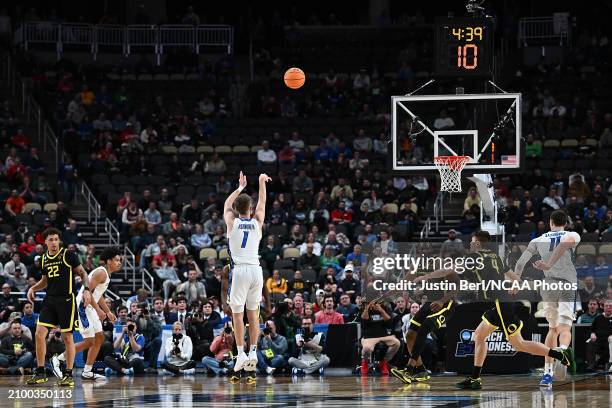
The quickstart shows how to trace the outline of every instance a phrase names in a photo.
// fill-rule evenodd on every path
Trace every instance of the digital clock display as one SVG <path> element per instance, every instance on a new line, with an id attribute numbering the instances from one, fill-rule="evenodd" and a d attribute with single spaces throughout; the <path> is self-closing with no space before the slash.
<path id="1" fill-rule="evenodd" d="M 488 21 L 470 18 L 443 18 L 436 20 L 435 28 L 435 65 L 434 70 L 437 75 L 444 76 L 487 76 L 491 74 L 492 32 Z"/>

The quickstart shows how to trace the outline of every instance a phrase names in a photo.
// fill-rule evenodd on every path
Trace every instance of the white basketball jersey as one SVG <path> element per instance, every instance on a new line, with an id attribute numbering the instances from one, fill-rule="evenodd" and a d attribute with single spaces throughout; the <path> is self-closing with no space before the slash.
<path id="1" fill-rule="evenodd" d="M 100 266 L 88 274 L 90 282 L 91 281 L 93 274 L 100 269 L 104 271 L 106 277 L 105 281 L 101 283 L 96 286 L 92 293 L 92 301 L 97 303 L 103 295 L 107 289 L 110 283 L 110 277 L 107 271 L 104 266 Z M 85 290 L 81 287 L 77 296 L 78 299 L 82 299 L 83 291 Z"/>
<path id="2" fill-rule="evenodd" d="M 260 227 L 254 218 L 235 218 L 232 230 L 228 231 L 228 235 L 230 254 L 232 261 L 235 265 L 259 265 L 259 255 L 258 257 L 259 246 L 262 235 Z"/>
<path id="3" fill-rule="evenodd" d="M 580 241 L 580 234 L 570 231 L 552 231 L 544 234 L 539 237 L 534 239 L 530 242 L 529 247 L 537 252 L 545 262 L 549 260 L 554 250 L 559 244 L 563 240 L 568 237 L 573 237 L 576 246 Z M 563 279 L 572 282 L 577 282 L 577 274 L 573 260 L 573 256 L 574 248 L 564 252 L 554 265 L 549 270 L 543 271 L 545 276 L 554 278 Z"/>

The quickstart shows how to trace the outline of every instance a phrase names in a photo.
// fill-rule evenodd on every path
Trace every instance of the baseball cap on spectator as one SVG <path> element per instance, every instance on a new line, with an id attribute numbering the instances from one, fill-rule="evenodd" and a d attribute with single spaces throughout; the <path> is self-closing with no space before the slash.
<path id="1" fill-rule="evenodd" d="M 449 234 L 453 233 L 451 234 L 455 234 L 458 232 L 454 229 L 450 229 L 448 232 Z"/>
<path id="2" fill-rule="evenodd" d="M 326 292 L 322 289 L 318 289 L 315 294 L 317 295 L 315 296 L 323 296 L 325 293 Z"/>
<path id="3" fill-rule="evenodd" d="M 22 313 L 17 311 L 13 312 L 12 312 L 9 317 L 9 320 L 12 320 L 16 318 L 20 318 L 22 317 Z"/>
<path id="4" fill-rule="evenodd" d="M 51 222 L 50 217 L 49 219 L 48 217 L 44 219 L 43 224 L 51 224 Z"/>
<path id="5" fill-rule="evenodd" d="M 348 271 L 353 272 L 354 270 L 354 265 L 351 263 L 349 263 L 345 266 L 344 271 L 346 272 Z"/>

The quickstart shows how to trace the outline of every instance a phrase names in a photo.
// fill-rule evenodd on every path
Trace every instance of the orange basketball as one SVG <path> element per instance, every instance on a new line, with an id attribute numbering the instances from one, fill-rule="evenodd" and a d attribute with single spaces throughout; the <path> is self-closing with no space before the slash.
<path id="1" fill-rule="evenodd" d="M 287 70 L 284 75 L 284 81 L 287 87 L 294 89 L 298 89 L 304 85 L 305 81 L 305 75 L 303 71 L 298 68 L 294 67 Z"/>

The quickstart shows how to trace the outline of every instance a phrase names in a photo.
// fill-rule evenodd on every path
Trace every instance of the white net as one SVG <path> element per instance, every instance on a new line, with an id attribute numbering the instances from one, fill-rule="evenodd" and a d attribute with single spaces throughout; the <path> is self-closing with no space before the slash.
<path id="1" fill-rule="evenodd" d="M 434 158 L 434 162 L 440 173 L 441 179 L 441 191 L 454 192 L 462 192 L 461 183 L 461 173 L 466 163 L 470 160 L 470 156 L 439 156 Z"/>

